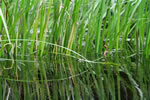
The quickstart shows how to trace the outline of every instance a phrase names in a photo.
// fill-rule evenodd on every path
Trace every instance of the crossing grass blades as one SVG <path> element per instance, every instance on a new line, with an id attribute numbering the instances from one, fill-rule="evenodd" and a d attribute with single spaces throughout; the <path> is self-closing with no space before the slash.
<path id="1" fill-rule="evenodd" d="M 119 100 L 150 100 L 150 79 L 149 75 L 150 69 L 150 17 L 150 4 L 149 0 L 1 0 L 0 3 L 0 100 L 6 99 L 7 100 L 21 100 L 19 99 L 29 100 L 64 99 L 82 99 Z"/>

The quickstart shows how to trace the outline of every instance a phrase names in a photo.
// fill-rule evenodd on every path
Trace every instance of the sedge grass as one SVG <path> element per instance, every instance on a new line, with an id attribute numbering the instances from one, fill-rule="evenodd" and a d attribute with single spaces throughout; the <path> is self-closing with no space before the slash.
<path id="1" fill-rule="evenodd" d="M 9 70 L 2 70 L 1 78 L 6 81 L 1 82 L 2 86 L 5 86 L 5 90 L 4 87 L 0 88 L 4 91 L 0 94 L 3 95 L 7 95 L 2 98 L 6 98 L 9 97 L 9 99 L 20 98 L 24 97 L 24 99 L 54 99 L 65 98 L 63 99 L 70 98 L 76 98 L 80 99 L 81 98 L 102 99 L 111 99 L 115 100 L 118 98 L 117 95 L 118 93 L 116 87 L 117 89 L 117 82 L 115 74 L 114 65 L 102 65 L 98 63 L 93 65 L 92 63 L 92 68 L 88 69 L 91 65 L 85 62 L 80 62 L 75 59 L 57 54 L 57 59 L 55 60 L 59 60 L 59 62 L 55 62 L 53 55 L 50 55 L 50 57 L 44 58 L 33 57 L 33 59 L 39 59 L 37 62 L 28 63 L 24 62 L 24 64 L 18 63 L 18 65 L 14 64 L 13 68 Z M 118 60 L 123 65 L 120 65 L 120 82 L 121 80 L 120 88 L 125 90 L 127 92 L 123 94 L 122 95 L 122 90 L 120 92 L 121 98 L 123 97 L 127 98 L 128 97 L 131 99 L 142 99 L 147 98 L 148 100 L 149 96 L 147 90 L 147 86 L 149 83 L 148 78 L 148 74 L 144 73 L 147 70 L 148 73 L 148 69 L 145 69 L 147 64 L 149 64 L 149 61 L 145 61 L 142 63 L 147 63 L 145 64 L 140 64 L 140 68 L 139 73 L 138 72 L 139 77 L 134 76 L 133 74 L 136 74 L 130 69 L 135 68 L 135 63 L 137 62 L 130 62 L 130 59 L 123 58 L 125 57 L 125 56 Z M 113 57 L 106 59 L 114 61 L 114 57 Z M 4 66 L 4 64 L 8 64 L 8 62 L 2 62 Z M 126 53 L 122 54 L 121 52 L 120 56 L 125 55 L 126 55 Z M 25 59 L 30 60 L 29 56 Z M 11 71 L 12 72 L 8 75 L 10 76 L 6 75 Z M 142 82 L 143 78 L 146 82 Z M 128 95 L 133 94 L 133 97 Z M 9 87 L 11 91 L 9 94 Z M 18 70 L 17 66 L 19 66 L 20 67 Z M 127 95 L 128 96 L 123 96 L 123 95 Z M 41 59 L 44 59 L 44 61 L 42 60 Z M 124 87 L 121 86 L 123 85 Z M 18 88 L 15 87 L 17 86 Z M 130 94 L 125 94 L 128 93 Z"/>
<path id="2" fill-rule="evenodd" d="M 65 99 L 78 99 L 83 97 L 88 99 L 99 98 L 103 100 L 112 98 L 113 100 L 117 99 L 121 99 L 121 82 L 134 94 L 132 99 L 149 99 L 149 93 L 147 89 L 149 81 L 149 77 L 144 73 L 149 71 L 149 67 L 145 67 L 146 62 L 148 66 L 148 61 L 144 61 L 145 56 L 149 59 L 150 51 L 150 14 L 149 16 L 150 10 L 149 8 L 150 4 L 149 0 L 104 0 L 100 1 L 96 0 L 52 0 L 48 1 L 44 0 L 15 0 L 6 2 L 3 0 L 0 3 L 0 31 L 1 35 L 0 46 L 0 54 L 1 58 L 4 57 L 1 61 L 14 61 L 13 65 L 18 67 L 13 67 L 3 72 L 5 82 L 0 82 L 0 83 L 6 87 L 0 87 L 0 97 L 6 98 L 11 98 L 19 99 L 20 96 L 24 95 L 24 99 L 59 99 L 59 95 Z M 69 62 L 61 65 L 54 63 L 55 67 L 51 69 L 49 74 L 47 76 L 47 70 L 45 67 L 39 69 L 37 63 L 41 60 L 37 60 L 37 56 L 46 56 L 50 52 L 57 53 L 57 56 L 53 57 L 51 60 L 59 59 L 59 54 L 79 59 L 77 61 L 81 63 L 86 63 L 86 67 L 72 66 L 73 65 L 77 65 L 68 59 L 64 59 Z M 121 59 L 117 58 L 112 58 L 109 62 L 109 59 L 102 61 L 89 60 L 86 58 L 89 52 L 93 52 L 102 55 L 105 50 L 104 46 L 106 44 L 111 55 L 112 50 L 125 50 L 126 52 L 121 55 Z M 29 60 L 23 59 L 26 55 L 31 55 L 34 59 L 29 67 L 23 67 L 25 62 Z M 122 78 L 120 70 L 124 70 L 129 78 L 129 82 Z M 136 74 L 134 72 L 137 65 L 138 67 L 137 74 L 139 78 L 135 77 Z M 117 73 L 117 83 L 113 73 L 113 72 Z M 129 56 L 136 52 L 137 57 Z M 23 60 L 16 59 L 20 54 L 21 56 Z M 20 81 L 20 87 L 16 88 L 15 87 Z M 139 51 L 143 51 L 143 56 L 140 55 Z M 15 84 L 11 84 L 12 81 L 19 82 Z M 11 69 L 10 76 L 13 78 L 7 77 Z M 10 87 L 11 87 L 13 94 L 10 93 Z M 104 73 L 107 68 L 108 74 Z M 140 84 L 140 88 L 138 87 L 136 83 Z M 48 65 L 45 61 L 43 65 Z M 36 80 L 40 76 L 41 80 Z M 128 55 L 127 59 L 123 58 Z M 23 94 L 20 93 L 22 88 Z M 135 64 L 134 58 L 137 60 Z M 143 60 L 142 64 L 139 60 Z M 104 81 L 100 80 L 104 77 Z M 27 84 L 31 82 L 35 84 Z M 135 78 L 138 82 L 134 81 Z M 33 54 L 37 55 L 33 57 Z M 116 82 L 118 85 L 116 88 Z M 90 97 L 89 94 L 93 94 Z M 119 57 L 118 53 L 116 56 Z M 83 78 L 79 76 L 84 76 Z M 129 68 L 128 62 L 130 66 Z"/>
<path id="3" fill-rule="evenodd" d="M 92 1 L 88 0 L 84 1 L 60 1 L 62 0 L 48 1 L 48 2 L 44 0 L 40 1 L 33 0 L 23 1 L 16 1 L 18 0 L 11 1 L 6 4 L 2 0 L 1 5 L 1 11 L 0 16 L 2 20 L 0 20 L 1 26 L 2 40 L 7 38 L 10 42 L 11 37 L 13 39 L 27 39 L 38 40 L 58 44 L 73 50 L 81 52 L 85 50 L 84 54 L 93 50 L 97 53 L 103 53 L 104 44 L 108 45 L 110 51 L 115 48 L 117 49 L 121 48 L 124 49 L 126 44 L 126 39 L 132 37 L 133 39 L 136 38 L 134 33 L 139 30 L 139 40 L 140 38 L 139 44 L 141 45 L 138 50 L 143 50 L 148 58 L 149 56 L 149 45 L 150 41 L 149 28 L 149 24 L 146 22 L 149 21 L 149 2 L 145 0 L 128 1 L 124 0 L 116 2 L 112 0 L 108 1 L 95 1 L 97 0 Z M 46 54 L 47 50 L 50 48 L 44 44 L 37 44 L 37 42 L 32 42 L 29 51 L 31 52 L 25 51 L 28 46 L 26 41 L 21 42 L 21 47 L 22 57 L 27 53 L 32 54 L 36 49 L 38 55 Z M 56 49 L 58 48 L 52 48 L 58 52 L 64 52 L 66 51 Z M 16 49 L 16 53 L 20 51 Z M 134 45 L 139 45 L 137 44 L 133 42 Z M 140 20 L 134 20 L 138 18 Z M 15 42 L 17 46 L 18 42 Z M 2 43 L 3 46 L 6 43 Z M 137 48 L 132 48 L 135 50 Z"/>

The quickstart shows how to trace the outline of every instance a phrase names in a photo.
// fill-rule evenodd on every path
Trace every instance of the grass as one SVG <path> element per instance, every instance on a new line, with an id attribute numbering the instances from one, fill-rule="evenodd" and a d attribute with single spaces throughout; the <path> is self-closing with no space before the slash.
<path id="1" fill-rule="evenodd" d="M 88 0 L 82 1 L 68 1 L 70 0 L 60 1 L 62 0 L 48 1 L 44 0 L 40 1 L 33 0 L 23 1 L 14 0 L 12 1 L 6 2 L 2 0 L 1 3 L 1 13 L 0 11 L 1 18 L 0 22 L 1 36 L 1 40 L 5 40 L 8 39 L 10 44 L 11 42 L 10 39 L 16 39 L 16 41 L 11 43 L 15 46 L 15 50 L 14 55 L 18 55 L 16 54 L 21 53 L 23 58 L 25 54 L 31 54 L 35 51 L 37 51 L 37 55 L 41 56 L 47 54 L 45 53 L 49 51 L 60 52 L 65 52 L 64 50 L 60 50 L 60 48 L 54 47 L 55 48 L 50 48 L 44 44 L 37 44 L 37 42 L 27 42 L 29 41 L 18 42 L 17 39 L 28 39 L 47 42 L 57 44 L 82 53 L 84 51 L 84 55 L 94 49 L 94 52 L 102 54 L 104 46 L 102 45 L 107 44 L 110 52 L 113 49 L 127 49 L 126 46 L 129 43 L 125 41 L 129 38 L 131 43 L 136 46 L 137 45 L 141 45 L 138 47 L 139 50 L 143 50 L 146 56 L 149 57 L 149 47 L 150 43 L 149 26 L 149 2 L 146 0 L 138 0 L 134 1 L 126 0 L 118 0 L 117 2 L 113 0 L 105 1 L 98 1 L 94 0 L 92 1 Z M 3 51 L 3 46 L 7 43 L 2 41 L 2 45 L 1 54 Z M 135 44 L 137 40 L 139 41 L 139 44 Z M 139 34 L 136 40 L 136 33 Z M 137 48 L 132 48 L 136 52 Z"/>
<path id="2" fill-rule="evenodd" d="M 117 87 L 118 87 L 117 79 L 118 75 L 118 71 L 114 69 L 118 66 L 112 64 L 108 64 L 94 63 L 94 64 L 84 61 L 78 61 L 77 58 L 71 58 L 70 56 L 59 54 L 58 53 L 56 59 L 53 53 L 48 56 L 42 57 L 34 57 L 36 56 L 29 57 L 25 57 L 24 60 L 16 60 L 14 64 L 12 69 L 7 70 L 1 68 L 1 86 L 0 91 L 2 91 L 0 95 L 4 98 L 15 99 L 22 99 L 20 98 L 29 99 L 67 99 L 72 98 L 77 99 L 81 98 L 88 99 L 88 98 L 93 99 L 110 99 L 115 100 L 117 99 L 118 91 Z M 119 66 L 120 90 L 120 98 L 123 99 L 127 98 L 135 100 L 140 99 L 149 99 L 149 93 L 148 89 L 150 88 L 148 84 L 150 83 L 149 71 L 150 71 L 146 64 L 149 64 L 149 60 L 143 59 L 141 57 L 141 61 L 143 60 L 139 66 L 138 74 L 136 74 L 136 62 L 130 59 L 127 59 L 126 53 L 128 52 L 124 51 L 124 53 L 120 52 L 117 56 L 121 57 L 118 62 L 122 64 Z M 0 64 L 4 66 L 10 66 L 13 61 L 6 60 L 0 63 Z M 111 61 L 115 62 L 114 56 L 104 59 L 108 61 L 107 62 Z M 97 62 L 103 61 L 104 58 L 97 60 Z M 136 58 L 135 54 L 132 58 Z"/>
<path id="3" fill-rule="evenodd" d="M 60 99 L 61 96 L 64 99 L 81 99 L 79 98 L 88 99 L 94 99 L 98 98 L 103 100 L 108 99 L 122 99 L 123 92 L 131 92 L 133 99 L 149 99 L 149 94 L 148 89 L 150 88 L 148 85 L 150 79 L 147 73 L 149 73 L 149 66 L 147 67 L 149 63 L 150 51 L 150 4 L 149 0 L 48 0 L 5 0 L 0 0 L 0 64 L 1 67 L 0 72 L 1 79 L 0 86 L 0 97 L 8 99 L 11 94 L 11 99 L 20 99 L 20 97 L 26 99 Z M 104 53 L 108 48 L 108 55 L 104 58 Z M 56 54 L 55 56 L 49 56 L 51 53 Z M 89 53 L 92 55 L 89 58 Z M 69 56 L 68 59 L 64 57 Z M 32 58 L 30 60 L 26 57 Z M 14 87 L 19 86 L 18 89 Z M 6 81 L 2 81 L 3 78 Z"/>

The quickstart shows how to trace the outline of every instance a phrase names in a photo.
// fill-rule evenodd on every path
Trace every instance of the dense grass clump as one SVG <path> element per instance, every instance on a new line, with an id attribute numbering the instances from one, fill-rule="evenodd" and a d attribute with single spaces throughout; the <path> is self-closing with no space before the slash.
<path id="1" fill-rule="evenodd" d="M 9 1 L 2 0 L 0 3 L 1 6 L 0 11 L 0 22 L 1 44 L 1 48 L 0 55 L 3 56 L 10 52 L 14 55 L 21 54 L 23 58 L 27 54 L 33 54 L 35 51 L 37 55 L 41 55 L 45 54 L 50 51 L 57 52 L 63 52 L 70 53 L 56 46 L 51 47 L 42 42 L 48 42 L 60 45 L 76 51 L 84 53 L 85 55 L 89 52 L 102 53 L 105 45 L 107 45 L 109 51 L 112 51 L 112 49 L 121 50 L 130 50 L 131 52 L 138 51 L 144 51 L 144 54 L 148 57 L 150 53 L 150 30 L 149 26 L 150 18 L 149 11 L 150 2 L 147 0 L 94 0 L 49 0 L 51 1 L 43 0 L 7 0 Z M 31 39 L 33 41 L 27 41 Z M 39 43 L 38 41 L 44 41 Z M 10 50 L 14 49 L 13 52 Z"/>
<path id="2" fill-rule="evenodd" d="M 62 99 L 66 100 L 69 99 L 79 99 L 122 100 L 144 100 L 150 100 L 150 79 L 149 74 L 150 70 L 149 66 L 150 60 L 149 61 L 150 53 L 150 0 L 1 0 L 0 3 L 0 99 L 15 99 L 36 100 L 55 99 L 53 100 Z"/>

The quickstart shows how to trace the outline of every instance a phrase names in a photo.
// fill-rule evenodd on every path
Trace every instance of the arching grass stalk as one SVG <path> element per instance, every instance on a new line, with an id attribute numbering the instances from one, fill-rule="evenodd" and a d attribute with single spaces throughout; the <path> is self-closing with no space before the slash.
<path id="1" fill-rule="evenodd" d="M 70 52 L 74 53 L 74 54 L 78 56 L 76 57 L 77 56 L 73 56 L 71 57 L 75 58 L 79 59 L 79 61 L 84 61 L 90 63 L 95 63 L 106 64 L 110 64 L 118 66 L 120 65 L 115 63 L 109 62 L 96 62 L 95 60 L 91 61 L 89 60 L 85 57 L 75 51 L 60 45 L 48 42 L 44 41 L 33 40 L 25 39 L 17 39 L 19 41 L 33 42 L 37 41 L 35 42 L 39 43 L 43 43 L 49 45 L 55 46 L 69 51 Z M 12 39 L 10 40 L 12 41 L 16 41 L 16 39 Z M 0 40 L 1 41 L 9 41 L 7 40 Z M 67 55 L 72 56 L 69 54 L 65 54 L 65 55 L 69 56 Z M 76 58 L 79 57 L 81 58 Z M 63 54 L 62 52 L 61 54 Z M 5 59 L 5 58 L 4 57 L 4 59 Z"/>
<path id="2" fill-rule="evenodd" d="M 62 81 L 71 79 L 82 75 L 89 72 L 89 70 L 95 67 L 95 66 L 92 65 L 92 62 L 87 62 L 86 65 L 87 67 L 85 68 L 88 68 L 84 71 L 77 74 L 74 74 L 68 77 L 57 79 L 43 80 L 37 80 L 40 82 L 46 82 L 44 81 L 49 82 Z M 25 82 L 29 83 L 33 83 L 36 81 L 34 80 L 23 80 L 19 79 L 18 81 L 18 79 L 4 78 L 3 79 L 10 81 L 23 82 L 24 83 Z M 28 62 L 28 60 L 15 60 L 13 61 L 24 62 Z M 34 62 L 36 61 L 29 61 L 29 63 L 36 63 L 39 61 Z M 11 61 L 11 59 L 2 59 L 4 58 L 0 59 L 1 60 L 7 60 Z M 111 65 L 118 66 L 116 63 L 116 65 L 114 64 Z M 103 63 L 100 62 L 96 62 L 101 64 Z M 77 57 L 71 56 L 75 58 Z M 66 57 L 66 54 L 65 55 Z M 109 64 L 110 66 L 110 63 Z"/>

